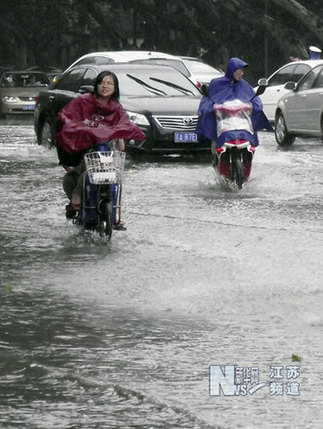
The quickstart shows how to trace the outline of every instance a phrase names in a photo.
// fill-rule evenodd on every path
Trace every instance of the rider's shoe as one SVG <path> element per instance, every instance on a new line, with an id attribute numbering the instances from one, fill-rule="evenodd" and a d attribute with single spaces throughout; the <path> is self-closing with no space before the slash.
<path id="1" fill-rule="evenodd" d="M 127 229 L 126 225 L 125 227 L 125 222 L 121 221 L 120 221 L 116 223 L 114 223 L 113 228 L 116 230 L 126 231 Z"/>
<path id="2" fill-rule="evenodd" d="M 71 203 L 68 204 L 67 204 L 65 208 L 66 210 L 66 218 L 69 219 L 73 219 L 76 215 L 77 211 L 73 208 Z"/>

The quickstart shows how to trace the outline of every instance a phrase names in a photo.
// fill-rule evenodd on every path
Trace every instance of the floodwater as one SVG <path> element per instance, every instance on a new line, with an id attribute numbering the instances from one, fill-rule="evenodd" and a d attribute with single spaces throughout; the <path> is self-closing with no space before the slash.
<path id="1" fill-rule="evenodd" d="M 128 163 L 124 177 L 123 216 L 129 230 L 115 232 L 109 244 L 90 234 L 84 235 L 64 217 L 65 196 L 61 188 L 63 169 L 57 165 L 56 153 L 37 146 L 31 121 L 2 121 L 0 125 L 0 213 L 1 217 L 0 270 L 0 427 L 5 429 L 176 428 L 322 428 L 323 362 L 322 358 L 323 298 L 322 252 L 323 248 L 323 146 L 320 140 L 297 140 L 289 150 L 278 150 L 273 134 L 261 133 L 250 183 L 239 192 L 219 183 L 210 165 L 173 158 Z M 225 379 L 232 365 L 242 372 L 246 394 L 228 396 L 225 383 L 208 374 L 219 366 Z M 258 380 L 248 380 L 250 368 L 258 374 Z M 254 392 L 249 390 L 256 385 L 260 388 Z M 220 383 L 220 395 L 215 394 Z"/>

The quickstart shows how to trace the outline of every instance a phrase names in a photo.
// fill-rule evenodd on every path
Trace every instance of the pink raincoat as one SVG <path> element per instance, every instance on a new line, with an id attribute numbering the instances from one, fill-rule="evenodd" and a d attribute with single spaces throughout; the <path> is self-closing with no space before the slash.
<path id="1" fill-rule="evenodd" d="M 93 144 L 97 142 L 106 142 L 113 139 L 126 139 L 143 140 L 147 137 L 138 127 L 129 120 L 121 104 L 113 98 L 107 104 L 103 104 L 92 94 L 88 93 L 77 97 L 66 105 L 58 114 L 58 122 L 60 130 L 56 136 L 56 141 L 66 153 L 73 154 L 90 149 Z"/>

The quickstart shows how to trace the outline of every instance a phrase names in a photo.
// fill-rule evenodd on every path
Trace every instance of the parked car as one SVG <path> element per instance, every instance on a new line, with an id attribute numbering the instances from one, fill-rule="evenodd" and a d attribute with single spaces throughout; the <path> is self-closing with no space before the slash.
<path id="1" fill-rule="evenodd" d="M 35 98 L 38 94 L 40 90 L 49 85 L 50 81 L 49 77 L 45 73 L 36 71 L 6 71 L 2 73 L 0 80 L 0 113 L 2 117 L 11 114 L 28 114 L 33 113 L 35 106 Z"/>
<path id="2" fill-rule="evenodd" d="M 148 65 L 124 64 L 110 64 L 108 69 L 117 75 L 120 85 L 120 100 L 129 118 L 145 132 L 147 139 L 142 142 L 132 140 L 127 142 L 127 149 L 139 150 L 149 152 L 170 153 L 197 152 L 209 150 L 209 142 L 199 142 L 195 130 L 198 118 L 197 113 L 200 100 L 202 96 L 197 87 L 187 78 L 177 70 L 168 66 Z M 34 125 L 38 143 L 48 146 L 55 144 L 54 137 L 57 131 L 56 118 L 57 114 L 69 101 L 83 93 L 93 90 L 93 85 L 98 74 L 103 70 L 107 70 L 107 66 L 87 65 L 81 65 L 71 68 L 61 76 L 57 82 L 53 82 L 48 89 L 40 92 L 34 114 Z"/>
<path id="3" fill-rule="evenodd" d="M 84 55 L 71 64 L 65 71 L 77 65 L 86 64 L 91 64 L 100 65 L 117 63 L 122 62 L 130 62 L 146 64 L 156 64 L 172 66 L 181 72 L 186 76 L 196 85 L 200 88 L 204 84 L 208 84 L 213 78 L 223 76 L 224 74 L 222 70 L 217 69 L 194 57 L 178 56 L 156 51 L 104 51 L 102 52 L 95 52 Z"/>
<path id="4" fill-rule="evenodd" d="M 275 122 L 275 113 L 278 100 L 289 91 L 289 90 L 283 86 L 289 81 L 297 83 L 306 73 L 318 64 L 323 64 L 323 60 L 303 60 L 289 63 L 280 68 L 271 75 L 268 79 L 268 86 L 265 91 L 260 97 L 263 103 L 263 111 L 271 122 Z"/>
<path id="5" fill-rule="evenodd" d="M 222 77 L 224 74 L 222 70 L 214 68 L 206 63 L 199 59 L 194 57 L 169 56 L 166 58 L 151 58 L 135 60 L 131 61 L 131 63 L 144 64 L 151 64 L 168 65 L 175 68 L 181 72 L 186 76 L 200 89 L 203 85 L 208 85 L 213 78 Z"/>
<path id="6" fill-rule="evenodd" d="M 312 69 L 297 83 L 293 82 L 289 82 L 285 84 L 285 88 L 288 92 L 279 100 L 275 115 L 275 135 L 277 143 L 281 146 L 287 146 L 292 144 L 297 136 L 310 137 L 322 137 L 323 133 L 323 61 L 318 65 Z"/>

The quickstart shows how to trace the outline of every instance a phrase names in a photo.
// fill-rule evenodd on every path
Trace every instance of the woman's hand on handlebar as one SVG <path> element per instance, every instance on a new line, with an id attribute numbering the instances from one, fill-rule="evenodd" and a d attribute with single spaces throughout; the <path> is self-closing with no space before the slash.
<path id="1" fill-rule="evenodd" d="M 116 148 L 120 151 L 125 151 L 125 143 L 124 139 L 118 139 L 116 142 Z"/>

